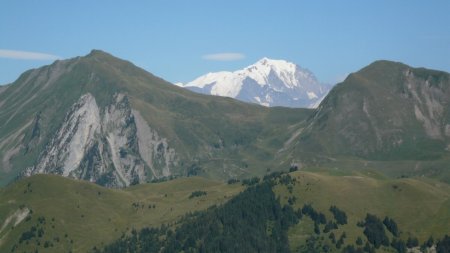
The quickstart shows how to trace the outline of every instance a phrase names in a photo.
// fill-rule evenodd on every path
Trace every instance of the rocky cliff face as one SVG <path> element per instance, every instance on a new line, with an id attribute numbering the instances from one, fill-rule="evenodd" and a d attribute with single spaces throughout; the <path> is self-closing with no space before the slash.
<path id="1" fill-rule="evenodd" d="M 449 110 L 447 105 L 450 103 L 450 93 L 448 85 L 444 80 L 434 80 L 433 76 L 431 76 L 424 78 L 417 77 L 417 74 L 410 70 L 405 70 L 404 75 L 406 82 L 405 97 L 413 101 L 414 107 L 414 114 L 416 119 L 421 122 L 427 136 L 432 139 L 444 140 L 450 136 L 450 118 L 446 114 Z"/>
<path id="2" fill-rule="evenodd" d="M 49 173 L 58 174 L 68 177 L 87 180 L 111 187 L 121 187 L 143 182 L 152 179 L 171 175 L 171 168 L 176 165 L 177 161 L 175 150 L 169 147 L 167 140 L 160 137 L 158 133 L 152 129 L 142 117 L 139 112 L 132 109 L 126 95 L 121 93 L 114 95 L 113 102 L 105 108 L 99 108 L 94 97 L 89 92 L 80 98 L 70 109 L 59 129 L 41 154 L 36 165 L 26 171 L 27 175 L 39 173 Z"/>

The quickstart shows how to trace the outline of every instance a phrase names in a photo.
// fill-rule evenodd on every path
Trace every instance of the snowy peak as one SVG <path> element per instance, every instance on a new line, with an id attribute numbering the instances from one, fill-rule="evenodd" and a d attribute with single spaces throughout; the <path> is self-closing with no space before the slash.
<path id="1" fill-rule="evenodd" d="M 315 107 L 327 93 L 330 87 L 319 83 L 313 73 L 291 62 L 283 60 L 275 60 L 264 57 L 255 63 L 242 69 L 232 72 L 224 71 L 206 74 L 186 84 L 176 84 L 199 93 L 231 97 L 247 102 L 257 103 L 266 106 L 308 107 Z"/>
<path id="2" fill-rule="evenodd" d="M 264 57 L 256 63 L 245 68 L 246 71 L 249 72 L 249 76 L 257 80 L 258 76 L 266 76 L 265 80 L 259 80 L 259 84 L 271 85 L 270 80 L 267 80 L 271 73 L 272 73 L 282 80 L 285 85 L 289 88 L 297 87 L 302 85 L 301 78 L 305 81 L 312 82 L 317 82 L 316 78 L 313 73 L 306 69 L 304 69 L 297 65 L 293 63 L 283 60 L 277 60 L 271 59 Z"/>
<path id="3" fill-rule="evenodd" d="M 265 71 L 267 74 L 271 71 L 275 71 L 277 74 L 281 74 L 282 72 L 289 73 L 293 73 L 297 70 L 297 65 L 293 63 L 283 60 L 275 60 L 264 57 L 260 60 L 254 64 L 246 68 L 247 69 L 257 69 Z"/>

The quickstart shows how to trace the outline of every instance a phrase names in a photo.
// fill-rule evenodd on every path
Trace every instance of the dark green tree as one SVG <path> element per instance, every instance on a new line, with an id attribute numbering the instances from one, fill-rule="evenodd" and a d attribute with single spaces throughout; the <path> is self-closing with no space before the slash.
<path id="1" fill-rule="evenodd" d="M 439 241 L 437 243 L 436 248 L 436 252 L 439 253 L 446 253 L 450 252 L 450 236 L 446 235 L 445 236 L 445 237 Z"/>
<path id="2" fill-rule="evenodd" d="M 399 232 L 398 227 L 395 221 L 392 219 L 386 216 L 384 220 L 383 219 L 383 224 L 386 226 L 387 230 L 391 232 L 395 237 L 397 237 L 399 236 Z"/>
<path id="3" fill-rule="evenodd" d="M 364 244 L 363 243 L 362 238 L 358 236 L 356 240 L 356 245 L 360 246 Z"/>
<path id="4" fill-rule="evenodd" d="M 405 242 L 403 240 L 394 238 L 391 243 L 391 246 L 395 249 L 396 249 L 398 253 L 405 253 L 407 252 L 407 248 Z"/>
<path id="5" fill-rule="evenodd" d="M 333 213 L 334 217 L 338 224 L 342 225 L 347 224 L 347 218 L 346 213 L 335 206 L 333 206 L 335 205 L 331 206 L 329 210 Z"/>
<path id="6" fill-rule="evenodd" d="M 411 248 L 419 246 L 419 243 L 417 238 L 415 237 L 410 237 L 407 239 L 406 246 L 409 248 Z"/>
<path id="7" fill-rule="evenodd" d="M 329 235 L 329 238 L 332 242 L 334 245 L 336 242 L 336 238 L 334 233 L 332 231 Z"/>
<path id="8" fill-rule="evenodd" d="M 375 215 L 367 214 L 365 220 L 364 225 L 365 229 L 364 230 L 364 234 L 366 235 L 368 242 L 369 242 L 377 249 L 382 245 L 388 246 L 389 244 L 389 240 L 386 234 L 385 233 L 384 226 L 380 219 L 376 216 Z"/>

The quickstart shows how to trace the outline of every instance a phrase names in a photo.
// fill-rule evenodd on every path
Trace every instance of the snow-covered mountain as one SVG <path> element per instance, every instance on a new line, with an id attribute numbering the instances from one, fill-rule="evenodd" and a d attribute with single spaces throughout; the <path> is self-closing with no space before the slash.
<path id="1" fill-rule="evenodd" d="M 243 101 L 255 103 L 267 106 L 305 107 L 312 108 L 317 107 L 320 102 L 330 89 L 331 86 L 320 83 L 316 78 L 312 72 L 293 63 L 283 60 L 275 60 L 266 58 L 262 58 L 261 60 L 241 70 L 230 72 L 226 71 L 211 73 L 201 76 L 194 80 L 185 84 L 177 83 L 177 85 L 199 93 L 221 96 L 232 97 Z"/>

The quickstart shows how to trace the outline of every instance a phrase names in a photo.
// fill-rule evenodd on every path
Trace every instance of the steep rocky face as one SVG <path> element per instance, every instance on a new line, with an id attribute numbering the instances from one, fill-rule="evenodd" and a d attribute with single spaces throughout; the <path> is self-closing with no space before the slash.
<path id="1" fill-rule="evenodd" d="M 441 79 L 434 79 L 437 77 L 431 75 L 425 78 L 418 77 L 412 70 L 406 70 L 404 73 L 404 77 L 406 81 L 406 90 L 405 94 L 408 99 L 411 100 L 413 105 L 415 118 L 420 122 L 421 122 L 427 136 L 433 139 L 444 140 L 450 136 L 450 118 L 447 114 L 449 110 L 450 97 L 450 93 L 447 80 Z"/>
<path id="2" fill-rule="evenodd" d="M 148 124 L 142 117 L 139 112 L 132 109 L 126 95 L 119 93 L 115 95 L 112 103 L 104 108 L 99 108 L 94 97 L 89 92 L 80 98 L 70 109 L 65 118 L 62 125 L 41 154 L 36 165 L 28 169 L 26 174 L 47 173 L 59 174 L 68 177 L 83 179 L 114 187 L 122 187 L 152 179 L 171 175 L 171 168 L 177 164 L 175 151 L 169 147 L 167 140 L 160 137 L 156 131 L 152 130 Z"/>
<path id="3" fill-rule="evenodd" d="M 379 159 L 428 159 L 444 154 L 450 143 L 449 127 L 450 121 L 449 107 L 450 101 L 450 77 L 448 73 L 423 69 L 416 69 L 399 63 L 380 61 L 372 64 L 360 71 L 350 75 L 345 81 L 334 88 L 320 106 L 299 140 L 300 146 L 304 150 L 309 150 L 331 154 L 348 154 Z"/>

